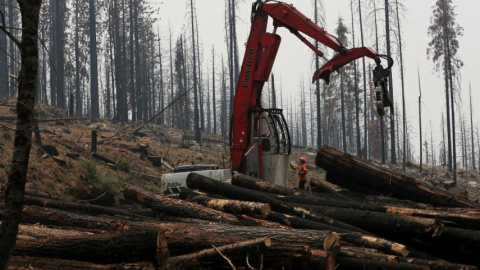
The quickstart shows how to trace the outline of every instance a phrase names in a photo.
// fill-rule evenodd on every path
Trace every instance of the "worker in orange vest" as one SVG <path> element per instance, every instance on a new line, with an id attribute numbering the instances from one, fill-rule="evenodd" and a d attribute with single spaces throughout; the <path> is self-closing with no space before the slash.
<path id="1" fill-rule="evenodd" d="M 305 185 L 307 178 L 307 171 L 306 158 L 304 157 L 299 158 L 300 162 L 297 168 L 297 173 L 299 176 L 299 189 L 305 189 Z"/>

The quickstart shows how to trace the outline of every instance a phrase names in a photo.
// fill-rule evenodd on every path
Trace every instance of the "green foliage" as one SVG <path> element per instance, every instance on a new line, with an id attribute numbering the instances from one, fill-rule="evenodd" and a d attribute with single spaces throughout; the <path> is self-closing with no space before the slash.
<path id="1" fill-rule="evenodd" d="M 80 166 L 83 170 L 83 174 L 80 175 L 80 179 L 83 181 L 91 183 L 94 183 L 98 181 L 98 179 L 97 170 L 95 165 L 92 161 L 88 160 L 80 162 Z"/>
<path id="2" fill-rule="evenodd" d="M 119 158 L 115 160 L 116 167 L 120 170 L 128 173 L 130 169 L 130 164 L 121 158 Z"/>
<path id="3" fill-rule="evenodd" d="M 88 160 L 80 162 L 80 167 L 82 168 L 82 172 L 80 176 L 81 180 L 90 184 L 95 187 L 103 188 L 103 190 L 107 190 L 116 192 L 120 192 L 128 183 L 126 179 L 116 177 L 110 173 L 106 173 L 104 174 L 98 173 L 96 166 L 92 161 Z M 128 170 L 129 165 L 125 162 L 120 160 L 116 162 L 118 167 L 123 170 Z"/>

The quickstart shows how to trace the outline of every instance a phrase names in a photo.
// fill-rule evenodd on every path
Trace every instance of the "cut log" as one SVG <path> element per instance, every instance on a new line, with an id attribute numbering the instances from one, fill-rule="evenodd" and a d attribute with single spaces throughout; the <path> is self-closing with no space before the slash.
<path id="1" fill-rule="evenodd" d="M 367 229 L 374 233 L 393 234 L 402 234 L 406 236 L 416 236 L 425 239 L 429 239 L 441 236 L 442 232 L 444 226 L 437 221 L 432 219 L 417 217 L 397 215 L 375 212 L 353 209 L 322 206 L 310 206 L 311 211 L 322 213 L 327 216 L 331 217 L 364 229 Z"/>
<path id="2" fill-rule="evenodd" d="M 26 195 L 24 198 L 24 205 L 34 205 L 53 208 L 65 210 L 70 210 L 78 212 L 86 213 L 94 215 L 97 214 L 104 214 L 113 216 L 116 215 L 121 215 L 126 217 L 145 218 L 146 216 L 136 214 L 131 212 L 110 207 L 94 205 L 87 203 L 80 203 L 61 200 L 50 199 L 31 196 Z"/>
<path id="3" fill-rule="evenodd" d="M 326 224 L 314 221 L 300 217 L 276 212 L 271 212 L 266 218 L 271 221 L 288 226 L 293 228 L 302 229 L 326 230 L 328 230 L 332 227 Z M 340 230 L 340 231 L 345 232 L 344 230 Z"/>
<path id="4" fill-rule="evenodd" d="M 296 215 L 331 226 L 329 229 L 339 231 L 355 231 L 365 233 L 367 232 L 356 227 L 324 216 L 320 214 L 314 214 L 303 208 L 294 206 L 271 197 L 269 194 L 257 191 L 223 183 L 195 173 L 190 173 L 187 178 L 187 187 L 194 189 L 198 189 L 230 198 L 243 201 L 247 201 L 267 203 L 271 206 L 272 210 L 292 215 Z"/>
<path id="5" fill-rule="evenodd" d="M 337 185 L 331 183 L 322 179 L 315 178 L 311 178 L 310 181 L 310 185 L 311 183 L 312 190 L 320 190 L 324 192 L 335 194 L 337 194 L 340 192 L 348 191 L 348 189 L 346 189 Z"/>
<path id="6" fill-rule="evenodd" d="M 149 262 L 141 262 L 121 264 L 107 265 L 96 264 L 88 262 L 65 260 L 58 259 L 52 258 L 30 257 L 22 256 L 13 256 L 10 262 L 9 269 L 12 270 L 33 270 L 31 269 L 39 270 L 77 270 L 81 269 L 102 270 L 155 270 L 153 263 Z"/>
<path id="7" fill-rule="evenodd" d="M 91 156 L 92 155 L 95 159 L 96 158 L 105 163 L 113 168 L 116 168 L 116 162 L 104 156 L 99 154 L 96 152 L 92 152 Z"/>
<path id="8" fill-rule="evenodd" d="M 360 185 L 396 195 L 403 198 L 411 199 L 415 201 L 428 203 L 437 206 L 454 206 L 480 208 L 479 204 L 460 198 L 456 198 L 446 192 L 428 187 L 411 177 L 404 175 L 394 173 L 383 168 L 369 163 L 360 159 L 327 146 L 322 146 L 316 157 L 316 165 L 321 167 L 327 170 L 327 174 L 332 173 L 339 176 L 345 180 L 356 183 Z"/>
<path id="9" fill-rule="evenodd" d="M 268 204 L 251 202 L 247 202 L 235 200 L 221 199 L 212 198 L 204 194 L 198 193 L 190 189 L 183 189 L 180 193 L 180 198 L 187 201 L 197 203 L 208 207 L 214 209 L 237 215 L 242 214 L 249 215 L 253 215 L 266 216 L 270 213 L 271 209 L 270 205 Z"/>
<path id="10" fill-rule="evenodd" d="M 357 258 L 362 259 L 378 261 L 390 262 L 394 263 L 397 262 L 408 263 L 414 265 L 425 266 L 432 270 L 476 270 L 477 268 L 473 266 L 458 264 L 442 261 L 436 261 L 426 260 L 414 258 L 404 257 L 400 257 L 392 255 L 387 255 L 379 253 L 374 253 L 366 251 L 352 250 L 340 250 L 339 257 Z"/>
<path id="11" fill-rule="evenodd" d="M 78 238 L 60 238 L 19 240 L 16 243 L 13 254 L 19 256 L 26 256 L 45 257 L 84 261 L 99 263 L 133 262 L 141 260 L 154 260 L 156 255 L 156 245 L 158 237 L 164 237 L 163 233 L 159 233 L 154 231 L 139 231 L 135 232 L 126 232 L 122 233 L 85 236 Z"/>
<path id="12" fill-rule="evenodd" d="M 158 212 L 177 216 L 201 219 L 204 220 L 208 220 L 216 222 L 241 225 L 256 225 L 249 221 L 240 219 L 232 215 L 216 210 L 212 209 L 193 203 L 183 201 L 178 199 L 170 198 L 165 196 L 153 194 L 153 193 L 143 188 L 131 185 L 124 188 L 124 197 L 135 201 Z"/>
<path id="13" fill-rule="evenodd" d="M 93 232 L 85 230 L 79 229 L 75 230 L 71 229 L 65 230 L 63 229 L 49 228 L 45 226 L 37 224 L 32 225 L 20 225 L 17 237 L 25 239 L 49 239 L 57 237 L 76 238 L 87 237 L 93 235 L 98 232 Z"/>
<path id="14" fill-rule="evenodd" d="M 219 252 L 225 255 L 230 257 L 236 254 L 241 254 L 242 258 L 250 251 L 260 251 L 271 246 L 271 240 L 267 237 L 263 237 L 265 238 L 254 239 L 240 242 L 215 248 L 206 249 L 195 253 L 178 256 L 169 258 L 167 263 L 169 267 L 185 267 L 185 265 L 193 264 L 197 264 L 198 262 L 208 260 L 220 256 Z"/>
<path id="15" fill-rule="evenodd" d="M 271 182 L 256 178 L 247 175 L 237 173 L 237 174 L 233 175 L 231 184 L 237 186 L 244 188 L 261 191 L 268 193 L 284 195 L 290 195 L 296 192 L 302 192 L 299 190 L 295 190 L 290 188 L 278 186 Z"/>
<path id="16" fill-rule="evenodd" d="M 363 269 L 378 269 L 401 270 L 428 270 L 431 269 L 427 266 L 413 265 L 408 263 L 394 262 L 377 261 L 373 260 L 369 260 L 362 258 L 357 258 L 337 257 L 337 263 L 338 265 L 336 269 L 342 270 L 345 269 L 350 269 L 354 270 Z"/>
<path id="17" fill-rule="evenodd" d="M 53 209 L 49 209 L 33 206 L 28 206 L 22 212 L 23 222 L 27 223 L 71 227 L 97 230 L 98 229 L 106 230 L 111 232 L 134 231 L 160 231 L 165 232 L 165 236 L 172 256 L 189 253 L 212 247 L 212 245 L 221 246 L 253 238 L 271 237 L 274 242 L 279 243 L 285 246 L 296 245 L 308 245 L 314 248 L 322 248 L 326 238 L 331 239 L 331 232 L 329 231 L 292 229 L 261 227 L 238 226 L 234 225 L 210 223 L 152 222 L 128 221 L 124 220 L 104 217 L 93 217 L 79 214 L 75 214 Z"/>
<path id="18" fill-rule="evenodd" d="M 453 209 L 445 211 L 431 210 L 417 209 L 398 207 L 388 206 L 384 206 L 386 213 L 403 215 L 407 216 L 422 217 L 437 219 L 443 222 L 448 222 L 448 226 L 455 227 L 470 229 L 476 229 L 480 228 L 480 212 L 475 210 L 463 209 Z"/>
<path id="19" fill-rule="evenodd" d="M 67 151 L 66 156 L 69 157 L 73 159 L 77 159 L 81 156 L 80 155 L 79 153 L 72 152 L 68 152 Z"/>
<path id="20" fill-rule="evenodd" d="M 403 256 L 408 256 L 410 253 L 409 249 L 404 245 L 397 243 L 384 239 L 372 236 L 364 235 L 356 233 L 348 233 L 344 234 L 340 234 L 340 238 L 344 241 L 351 243 L 358 246 L 364 246 L 377 249 L 381 251 L 389 254 L 393 254 Z"/>

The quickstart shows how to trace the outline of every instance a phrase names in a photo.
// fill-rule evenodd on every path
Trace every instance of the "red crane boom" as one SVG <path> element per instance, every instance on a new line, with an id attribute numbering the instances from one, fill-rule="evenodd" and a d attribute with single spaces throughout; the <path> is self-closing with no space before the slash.
<path id="1" fill-rule="evenodd" d="M 261 100 L 262 89 L 264 84 L 269 78 L 275 58 L 282 38 L 275 33 L 278 27 L 285 27 L 316 53 L 319 57 L 323 57 L 323 53 L 304 37 L 302 33 L 323 44 L 337 52 L 335 56 L 314 73 L 313 80 L 322 79 L 329 83 L 330 74 L 357 58 L 368 57 L 374 60 L 377 65 L 374 82 L 378 86 L 382 86 L 384 94 L 379 96 L 380 101 L 387 99 L 382 105 L 389 106 L 385 80 L 390 71 L 391 63 L 387 69 L 383 69 L 380 58 L 386 56 L 378 55 L 374 50 L 365 47 L 349 49 L 345 48 L 338 40 L 312 21 L 290 4 L 274 1 L 256 1 L 252 7 L 252 25 L 238 82 L 236 87 L 233 105 L 232 130 L 230 141 L 231 170 L 263 177 L 263 171 L 270 170 L 277 170 L 276 165 L 262 169 L 262 155 L 264 148 L 270 148 L 270 143 L 264 143 L 266 136 L 262 135 L 260 120 L 263 110 Z M 283 126 L 279 129 L 272 130 L 268 133 L 275 133 L 277 137 L 276 141 L 278 144 L 276 148 L 278 153 L 282 145 L 282 139 L 277 138 L 283 133 L 283 144 L 286 148 L 286 139 L 284 134 L 285 129 L 289 137 L 287 126 Z M 253 164 L 256 160 L 258 169 L 253 173 L 249 171 L 246 157 L 254 152 Z M 274 33 L 266 32 L 269 17 L 273 18 Z M 278 122 L 276 117 L 270 117 L 272 123 Z M 290 154 L 289 144 L 288 146 L 288 154 Z M 285 150 L 282 154 L 287 154 Z"/>

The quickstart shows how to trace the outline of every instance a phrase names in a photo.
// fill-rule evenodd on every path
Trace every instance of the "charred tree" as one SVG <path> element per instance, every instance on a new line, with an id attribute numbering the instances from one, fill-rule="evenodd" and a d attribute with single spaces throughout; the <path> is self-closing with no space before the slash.
<path id="1" fill-rule="evenodd" d="M 90 19 L 89 23 L 90 27 L 90 77 L 91 87 L 90 91 L 91 103 L 91 114 L 94 121 L 100 120 L 99 96 L 98 75 L 98 70 L 97 47 L 97 39 L 96 12 L 96 8 L 95 0 L 89 0 L 89 11 Z"/>
<path id="2" fill-rule="evenodd" d="M 22 37 L 21 41 L 17 39 L 2 25 L 0 31 L 5 32 L 20 49 L 22 67 L 20 71 L 19 78 L 18 94 L 16 106 L 18 116 L 17 118 L 12 161 L 8 176 L 8 180 L 7 187 L 5 191 L 5 209 L 2 214 L 2 222 L 0 230 L 0 269 L 4 270 L 8 269 L 12 249 L 15 244 L 19 224 L 21 217 L 21 212 L 28 168 L 30 150 L 31 148 L 31 132 L 33 127 L 36 79 L 38 72 L 38 32 L 39 16 L 42 0 L 18 0 L 22 21 Z"/>

